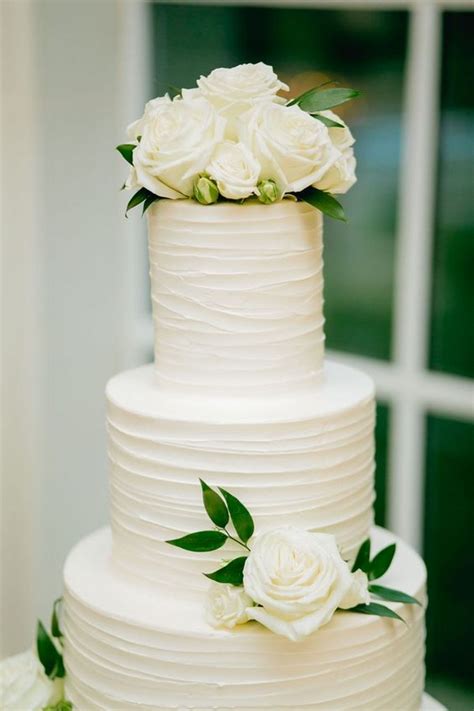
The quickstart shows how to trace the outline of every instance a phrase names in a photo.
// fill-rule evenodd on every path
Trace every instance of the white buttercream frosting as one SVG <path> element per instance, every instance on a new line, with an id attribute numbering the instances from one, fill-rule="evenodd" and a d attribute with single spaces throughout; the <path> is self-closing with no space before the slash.
<path id="1" fill-rule="evenodd" d="M 387 603 L 407 620 L 407 625 L 389 619 L 344 612 L 337 612 L 331 622 L 303 642 L 293 643 L 270 632 L 255 622 L 230 630 L 216 630 L 206 623 L 202 595 L 183 599 L 179 587 L 173 596 L 125 573 L 114 565 L 110 553 L 111 535 L 105 528 L 81 542 L 70 555 L 65 568 L 65 612 L 63 621 L 67 670 L 66 694 L 78 711 L 178 710 L 211 711 L 347 711 L 416 710 L 420 708 L 424 677 L 423 659 L 424 643 L 423 611 L 421 607 Z M 401 589 L 425 601 L 425 569 L 421 559 L 398 539 L 396 557 L 388 574 L 381 580 L 385 585 Z M 394 537 L 382 529 L 375 529 L 373 539 L 376 550 L 392 541 Z"/>
<path id="2" fill-rule="evenodd" d="M 374 452 L 373 432 L 374 422 L 373 384 L 369 378 L 356 370 L 327 362 L 321 385 L 298 395 L 218 398 L 172 394 L 157 383 L 151 365 L 117 375 L 107 386 L 111 508 L 115 559 L 130 571 L 168 586 L 185 585 L 190 589 L 205 587 L 205 578 L 199 573 L 212 571 L 223 557 L 221 551 L 197 555 L 169 545 L 165 541 L 210 526 L 202 502 L 199 479 L 230 490 L 245 503 L 254 517 L 259 531 L 287 524 L 334 534 L 343 553 L 350 559 L 365 539 L 372 523 Z"/>
<path id="3" fill-rule="evenodd" d="M 323 315 L 322 230 L 321 213 L 305 203 L 286 201 L 270 206 L 251 201 L 244 205 L 229 203 L 201 206 L 197 202 L 162 200 L 149 210 L 149 250 L 155 337 L 155 364 L 159 380 L 173 388 L 198 389 L 207 395 L 222 391 L 238 393 L 247 390 L 292 392 L 317 381 L 322 368 L 324 349 Z"/>

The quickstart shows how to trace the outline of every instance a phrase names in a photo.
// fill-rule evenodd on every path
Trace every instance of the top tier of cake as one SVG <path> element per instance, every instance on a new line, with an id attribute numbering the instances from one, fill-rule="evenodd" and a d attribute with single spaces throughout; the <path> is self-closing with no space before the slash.
<path id="1" fill-rule="evenodd" d="M 318 382 L 322 369 L 324 353 L 323 311 L 322 214 L 307 204 L 288 200 L 269 206 L 250 201 L 243 205 L 226 202 L 204 207 L 193 201 L 162 200 L 149 210 L 149 248 L 155 340 L 155 364 L 161 386 L 190 391 L 238 393 L 293 392 Z"/>

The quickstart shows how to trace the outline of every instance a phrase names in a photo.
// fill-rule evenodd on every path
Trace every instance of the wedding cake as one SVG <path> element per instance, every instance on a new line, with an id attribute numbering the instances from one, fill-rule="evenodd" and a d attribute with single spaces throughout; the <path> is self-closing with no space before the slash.
<path id="1" fill-rule="evenodd" d="M 320 87 L 288 102 L 277 93 L 288 89 L 265 64 L 215 71 L 175 98 L 162 97 L 147 104 L 144 116 L 129 128 L 130 143 L 118 148 L 131 165 L 126 187 L 139 189 L 128 203 L 147 210 L 154 330 L 154 364 L 116 375 L 107 385 L 107 424 L 110 471 L 111 525 L 80 541 L 66 561 L 63 626 L 66 697 L 78 711 L 113 710 L 275 711 L 364 709 L 377 711 L 421 709 L 424 680 L 425 566 L 417 554 L 388 531 L 373 526 L 374 474 L 374 386 L 369 376 L 324 358 L 322 214 L 342 219 L 342 208 L 333 193 L 343 193 L 355 182 L 352 134 L 331 108 L 357 94 L 347 89 Z"/>

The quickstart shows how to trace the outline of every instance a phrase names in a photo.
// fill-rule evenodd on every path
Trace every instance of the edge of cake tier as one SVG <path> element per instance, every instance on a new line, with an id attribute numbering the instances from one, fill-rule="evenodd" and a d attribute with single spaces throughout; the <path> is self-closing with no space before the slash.
<path id="1" fill-rule="evenodd" d="M 169 545 L 165 541 L 205 528 L 208 522 L 202 503 L 199 479 L 228 490 L 242 500 L 254 516 L 258 531 L 286 524 L 333 533 L 345 557 L 352 558 L 367 535 L 373 522 L 374 426 L 374 390 L 372 381 L 363 372 L 328 362 L 323 385 L 294 397 L 215 398 L 175 395 L 158 387 L 151 365 L 117 375 L 108 383 L 108 442 L 112 527 L 114 535 L 114 556 L 127 570 L 143 577 L 152 578 L 160 585 L 186 584 L 193 588 L 202 588 L 204 581 L 197 568 L 209 572 L 215 569 L 221 558 L 220 551 L 205 553 L 198 562 L 193 554 Z"/>
<path id="2" fill-rule="evenodd" d="M 323 711 L 402 709 L 406 711 L 420 709 L 424 678 L 424 613 L 422 607 L 387 603 L 407 620 L 407 625 L 394 620 L 339 611 L 329 623 L 302 642 L 295 643 L 271 633 L 257 623 L 249 623 L 231 631 L 213 629 L 205 622 L 203 594 L 188 598 L 181 589 L 170 594 L 124 573 L 111 559 L 111 533 L 106 527 L 82 540 L 69 555 L 65 568 L 65 603 L 64 622 L 67 695 L 78 711 L 114 710 L 173 711 L 188 709 L 197 711 Z M 423 561 L 410 547 L 384 529 L 374 528 L 372 538 L 375 551 L 393 541 L 397 541 L 397 553 L 389 572 L 380 580 L 383 584 L 403 590 L 425 602 L 426 571 Z"/>

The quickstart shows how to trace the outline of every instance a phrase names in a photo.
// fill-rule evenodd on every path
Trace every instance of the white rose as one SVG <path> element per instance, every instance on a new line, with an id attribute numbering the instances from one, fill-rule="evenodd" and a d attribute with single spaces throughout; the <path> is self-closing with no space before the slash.
<path id="1" fill-rule="evenodd" d="M 230 585 L 215 583 L 210 589 L 208 595 L 206 609 L 206 617 L 209 623 L 215 627 L 225 627 L 231 629 L 237 625 L 246 623 L 249 619 L 247 611 L 253 604 L 252 600 L 245 592 L 243 588 Z"/>
<path id="2" fill-rule="evenodd" d="M 340 609 L 348 609 L 360 604 L 368 604 L 370 601 L 370 594 L 368 588 L 368 577 L 363 571 L 359 569 L 352 574 L 352 585 L 339 605 Z"/>
<path id="3" fill-rule="evenodd" d="M 321 180 L 317 181 L 314 185 L 316 188 L 336 194 L 342 194 L 347 192 L 355 183 L 357 179 L 355 174 L 356 162 L 352 147 L 346 149 L 338 159 L 324 175 Z"/>
<path id="4" fill-rule="evenodd" d="M 314 186 L 322 190 L 337 194 L 345 193 L 353 186 L 357 179 L 355 173 L 356 165 L 356 161 L 352 147 L 355 142 L 353 135 L 343 120 L 336 114 L 328 109 L 320 113 L 325 116 L 342 124 L 342 127 L 332 127 L 328 129 L 330 139 L 334 147 L 340 151 L 341 155 L 331 168 L 325 174 Z"/>
<path id="5" fill-rule="evenodd" d="M 127 128 L 127 132 L 128 138 L 136 142 L 143 132 L 145 126 L 153 117 L 161 106 L 172 103 L 168 94 L 165 95 L 151 100 L 145 105 L 143 116 L 139 119 L 130 124 Z"/>
<path id="6" fill-rule="evenodd" d="M 260 104 L 245 115 L 239 124 L 239 139 L 247 145 L 260 163 L 262 168 L 261 179 L 274 179 L 282 192 L 298 192 L 315 183 L 324 175 L 340 156 L 340 152 L 333 146 L 326 126 L 301 109 L 296 105 L 289 107 L 272 104 Z"/>
<path id="7" fill-rule="evenodd" d="M 340 555 L 333 535 L 309 532 L 292 527 L 285 527 L 257 535 L 244 567 L 244 589 L 258 606 L 248 609 L 248 615 L 273 631 L 294 641 L 302 639 L 329 621 L 352 585 L 352 576 L 347 565 Z"/>
<path id="8" fill-rule="evenodd" d="M 220 194 L 226 198 L 236 200 L 245 198 L 256 192 L 256 187 L 259 179 L 260 165 L 246 146 L 241 143 L 235 143 L 228 140 L 216 146 L 211 162 L 205 171 L 216 181 Z"/>
<path id="9" fill-rule="evenodd" d="M 63 679 L 50 680 L 46 675 L 37 655 L 32 651 L 28 651 L 6 659 L 0 663 L 0 697 L 3 711 L 41 711 L 46 705 L 53 705 L 62 699 L 63 692 Z"/>
<path id="10" fill-rule="evenodd" d="M 144 124 L 141 141 L 133 152 L 133 161 L 138 183 L 160 197 L 175 199 L 192 196 L 193 185 L 198 175 L 204 171 L 209 162 L 215 147 L 223 138 L 225 122 L 208 102 L 203 99 L 196 98 L 191 100 L 177 99 L 157 105 Z"/>
<path id="11" fill-rule="evenodd" d="M 330 138 L 334 146 L 338 148 L 342 152 L 354 144 L 355 140 L 347 124 L 337 114 L 330 110 L 325 110 L 320 112 L 322 115 L 342 125 L 341 127 L 331 127 L 328 129 Z"/>
<path id="12" fill-rule="evenodd" d="M 229 68 L 219 68 L 212 71 L 207 77 L 201 76 L 197 83 L 201 94 L 218 109 L 223 116 L 233 119 L 250 108 L 257 102 L 269 102 L 282 101 L 276 94 L 281 90 L 288 91 L 289 87 L 278 79 L 271 66 L 260 62 L 256 64 L 244 64 Z"/>

